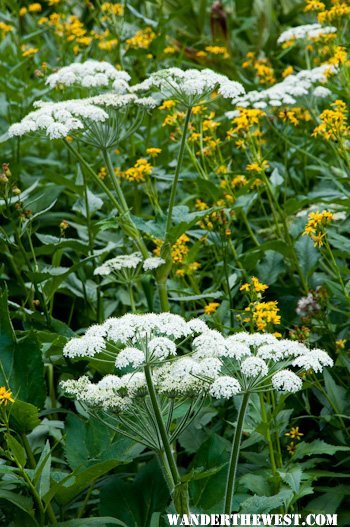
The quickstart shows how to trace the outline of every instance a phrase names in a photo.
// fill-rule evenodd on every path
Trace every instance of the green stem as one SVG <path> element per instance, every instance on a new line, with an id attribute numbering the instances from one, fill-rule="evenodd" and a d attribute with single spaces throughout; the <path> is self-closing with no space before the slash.
<path id="1" fill-rule="evenodd" d="M 264 424 L 265 428 L 265 437 L 268 444 L 269 456 L 270 460 L 273 479 L 276 489 L 275 487 L 276 494 L 278 491 L 278 475 L 275 457 L 274 447 L 272 441 L 270 429 L 270 423 L 268 419 L 266 410 L 264 397 L 263 393 L 259 393 L 261 412 L 262 420 Z"/>
<path id="2" fill-rule="evenodd" d="M 249 391 L 243 395 L 243 397 L 238 415 L 237 423 L 233 441 L 232 446 L 227 479 L 226 486 L 224 506 L 224 514 L 231 514 L 232 508 L 232 503 L 234 491 L 237 468 L 242 434 L 244 421 L 250 395 Z"/>
<path id="3" fill-rule="evenodd" d="M 183 160 L 186 142 L 189 123 L 190 121 L 192 108 L 190 106 L 187 110 L 185 119 L 181 141 L 179 150 L 174 178 L 172 185 L 169 203 L 167 219 L 166 228 L 165 241 L 168 241 L 170 231 L 172 223 L 172 214 L 175 201 L 177 186 L 179 178 Z"/>
<path id="4" fill-rule="evenodd" d="M 150 366 L 147 364 L 144 368 L 147 386 L 152 406 L 157 423 L 159 433 L 162 443 L 167 464 L 165 468 L 169 467 L 169 472 L 173 480 L 174 484 L 173 498 L 176 509 L 179 514 L 189 514 L 188 494 L 187 485 L 183 484 L 180 477 L 172 451 L 166 428 L 158 401 L 156 391 L 153 382 L 151 370 Z"/>
<path id="5" fill-rule="evenodd" d="M 135 313 L 136 309 L 136 307 L 133 292 L 132 288 L 132 284 L 130 282 L 128 285 L 128 289 L 130 301 L 132 312 Z"/>

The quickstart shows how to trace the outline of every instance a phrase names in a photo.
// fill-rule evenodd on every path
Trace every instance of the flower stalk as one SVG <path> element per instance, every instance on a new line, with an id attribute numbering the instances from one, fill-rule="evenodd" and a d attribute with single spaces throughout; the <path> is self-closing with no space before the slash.
<path id="1" fill-rule="evenodd" d="M 232 503 L 234 492 L 239 455 L 242 435 L 245 417 L 250 397 L 250 392 L 244 393 L 238 415 L 236 427 L 232 445 L 230 458 L 227 478 L 223 512 L 226 514 L 231 514 L 232 508 Z"/>

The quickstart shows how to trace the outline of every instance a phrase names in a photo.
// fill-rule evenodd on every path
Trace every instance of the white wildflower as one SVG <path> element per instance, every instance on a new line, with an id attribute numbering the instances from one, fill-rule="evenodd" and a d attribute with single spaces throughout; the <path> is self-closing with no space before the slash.
<path id="1" fill-rule="evenodd" d="M 141 253 L 137 252 L 127 255 L 123 255 L 117 256 L 104 262 L 101 266 L 97 267 L 94 271 L 94 275 L 109 275 L 115 272 L 120 271 L 124 269 L 136 269 L 142 261 Z"/>
<path id="2" fill-rule="evenodd" d="M 151 358 L 154 357 L 158 359 L 164 359 L 170 356 L 176 355 L 176 347 L 175 343 L 166 337 L 155 337 L 149 341 L 148 345 L 148 349 Z"/>
<path id="3" fill-rule="evenodd" d="M 194 334 L 200 334 L 209 331 L 209 329 L 206 323 L 202 320 L 198 318 L 193 318 L 195 319 L 191 319 L 187 324 L 187 328 L 188 327 L 190 332 Z"/>
<path id="4" fill-rule="evenodd" d="M 309 316 L 316 313 L 316 312 L 320 311 L 321 307 L 315 299 L 313 294 L 310 292 L 307 296 L 303 297 L 298 300 L 296 311 L 297 314 L 302 317 Z"/>
<path id="5" fill-rule="evenodd" d="M 287 392 L 294 393 L 298 391 L 302 388 L 302 381 L 296 374 L 289 370 L 283 369 L 285 370 L 281 370 L 272 376 L 272 386 L 278 391 L 282 391 Z"/>
<path id="6" fill-rule="evenodd" d="M 236 360 L 240 360 L 244 357 L 249 356 L 252 354 L 250 348 L 247 344 L 240 342 L 233 338 L 235 336 L 231 336 L 226 339 L 225 345 L 226 343 L 226 350 L 224 354 L 224 356 L 225 356 L 236 359 Z"/>
<path id="7" fill-rule="evenodd" d="M 143 364 L 145 361 L 145 357 L 144 353 L 140 350 L 136 348 L 132 347 L 127 347 L 118 353 L 115 363 L 115 366 L 120 369 L 130 365 L 136 368 Z"/>
<path id="8" fill-rule="evenodd" d="M 269 105 L 273 106 L 290 105 L 296 103 L 297 98 L 308 94 L 315 84 L 320 83 L 326 83 L 329 73 L 335 73 L 338 69 L 333 65 L 327 63 L 309 70 L 302 70 L 298 73 L 289 75 L 282 81 L 264 90 L 260 91 L 255 90 L 248 92 L 243 96 L 233 98 L 232 103 L 237 107 L 247 107 L 251 106 L 257 108 L 265 107 Z"/>
<path id="9" fill-rule="evenodd" d="M 92 104 L 87 100 L 81 99 L 76 100 L 69 100 L 62 102 L 48 102 L 38 101 L 35 105 L 38 109 L 30 113 L 19 122 L 11 126 L 8 132 L 10 137 L 17 136 L 21 136 L 27 133 L 43 131 L 51 139 L 59 139 L 64 138 L 70 133 L 85 128 L 84 120 L 100 123 L 108 119 L 108 114 L 101 108 Z"/>
<path id="10" fill-rule="evenodd" d="M 319 86 L 315 88 L 312 93 L 313 96 L 321 98 L 325 98 L 332 94 L 331 90 L 328 89 L 328 88 L 321 86 Z"/>
<path id="11" fill-rule="evenodd" d="M 59 86 L 70 86 L 75 85 L 89 88 L 100 87 L 107 87 L 112 83 L 115 90 L 122 93 L 129 89 L 128 83 L 130 76 L 127 72 L 119 70 L 109 63 L 104 61 L 89 60 L 81 63 L 73 63 L 68 66 L 62 67 L 56 72 L 52 74 L 47 78 L 46 83 L 52 88 Z"/>
<path id="12" fill-rule="evenodd" d="M 298 357 L 292 362 L 293 366 L 297 366 L 302 368 L 305 370 L 312 370 L 316 373 L 318 372 L 322 372 L 323 368 L 329 366 L 329 367 L 333 366 L 333 361 L 329 355 L 325 351 L 318 349 L 314 349 L 309 351 L 309 352 Z"/>
<path id="13" fill-rule="evenodd" d="M 163 258 L 155 256 L 156 257 L 150 257 L 145 259 L 143 263 L 143 268 L 146 272 L 147 271 L 153 270 L 158 268 L 165 263 L 165 260 Z"/>
<path id="14" fill-rule="evenodd" d="M 216 357 L 224 356 L 226 352 L 226 344 L 225 339 L 222 334 L 215 330 L 209 330 L 195 338 L 192 343 L 192 346 L 195 352 L 194 356 L 195 358 Z"/>
<path id="15" fill-rule="evenodd" d="M 268 368 L 264 360 L 259 357 L 247 357 L 241 364 L 241 372 L 248 377 L 266 376 L 268 372 Z"/>
<path id="16" fill-rule="evenodd" d="M 337 32 L 337 28 L 333 26 L 322 26 L 316 22 L 315 24 L 310 24 L 297 26 L 289 29 L 283 32 L 279 37 L 277 41 L 280 44 L 286 42 L 303 39 L 316 39 L 323 35 Z"/>
<path id="17" fill-rule="evenodd" d="M 84 336 L 79 338 L 73 338 L 67 342 L 63 349 L 63 355 L 70 358 L 81 357 L 92 357 L 101 352 L 105 350 L 106 346 L 105 340 L 99 336 L 88 336 Z"/>
<path id="18" fill-rule="evenodd" d="M 228 399 L 241 392 L 241 388 L 240 384 L 238 380 L 230 376 L 222 376 L 215 380 L 213 384 L 210 387 L 209 392 L 211 396 L 218 399 L 223 398 Z"/>

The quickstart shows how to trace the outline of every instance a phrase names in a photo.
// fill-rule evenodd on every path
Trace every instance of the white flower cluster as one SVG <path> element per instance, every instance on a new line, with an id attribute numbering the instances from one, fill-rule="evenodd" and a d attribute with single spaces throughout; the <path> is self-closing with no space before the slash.
<path id="1" fill-rule="evenodd" d="M 94 271 L 94 275 L 101 275 L 103 276 L 112 274 L 112 273 L 127 269 L 136 269 L 142 261 L 142 255 L 138 252 L 133 253 L 125 255 L 120 255 L 113 258 L 105 261 L 101 266 L 96 267 Z"/>
<path id="2" fill-rule="evenodd" d="M 255 90 L 248 92 L 243 96 L 233 98 L 232 103 L 238 107 L 251 107 L 264 109 L 269 106 L 276 107 L 284 104 L 289 105 L 297 103 L 297 98 L 308 94 L 313 85 L 319 83 L 325 83 L 327 80 L 327 75 L 336 71 L 336 66 L 329 64 L 324 64 L 309 70 L 302 70 L 296 74 L 292 74 L 288 76 L 282 81 L 265 90 L 259 91 Z M 314 90 L 313 95 L 323 97 L 328 94 L 328 90 L 322 86 L 317 88 L 322 88 L 321 92 Z M 227 112 L 226 115 L 229 119 L 236 115 L 231 112 Z"/>
<path id="3" fill-rule="evenodd" d="M 109 93 L 111 92 L 103 94 L 94 96 L 87 99 L 90 103 L 109 108 L 119 109 L 131 106 L 136 106 L 146 109 L 154 109 L 159 103 L 152 97 L 138 97 L 134 94 L 130 93 L 126 94 L 121 94 L 113 93 Z"/>
<path id="4" fill-rule="evenodd" d="M 77 100 L 69 100 L 62 102 L 40 102 L 36 105 L 38 109 L 30 113 L 19 122 L 14 124 L 10 127 L 8 132 L 10 137 L 19 136 L 33 132 L 44 132 L 51 139 L 59 139 L 64 138 L 72 132 L 79 130 L 84 129 L 86 120 L 94 122 L 102 122 L 108 119 L 108 113 L 104 110 L 93 104 L 88 100 L 79 99 Z"/>
<path id="5" fill-rule="evenodd" d="M 317 349 L 311 350 L 300 342 L 277 338 L 270 334 L 241 332 L 225 338 L 219 331 L 209 329 L 202 320 L 196 319 L 186 322 L 181 316 L 168 313 L 154 314 L 142 315 L 127 314 L 119 318 L 111 318 L 101 325 L 95 325 L 88 329 L 83 337 L 71 339 L 64 348 L 64 355 L 68 357 L 93 357 L 102 352 L 101 357 L 108 357 L 117 369 L 130 368 L 135 371 L 130 376 L 143 375 L 143 367 L 151 367 L 155 386 L 158 393 L 173 397 L 196 397 L 208 393 L 215 398 L 229 398 L 239 393 L 275 390 L 294 393 L 302 388 L 301 372 L 320 372 L 326 367 L 333 365 L 333 361 L 325 351 Z M 89 394 L 93 393 L 92 397 L 96 402 L 105 390 L 118 387 L 117 393 L 118 397 L 122 396 L 116 376 L 108 376 L 113 382 L 103 380 L 89 388 Z M 80 378 L 76 383 L 69 381 L 70 391 L 79 398 L 79 390 L 82 382 Z M 132 395 L 129 390 L 124 390 L 122 394 L 130 399 Z M 82 400 L 87 401 L 86 391 L 82 390 Z M 116 400 L 112 396 L 113 406 Z"/>
<path id="6" fill-rule="evenodd" d="M 314 297 L 314 296 L 311 291 L 308 295 L 299 299 L 297 305 L 296 312 L 299 316 L 303 317 L 308 316 L 314 314 L 319 311 L 320 311 L 321 307 L 318 303 Z"/>
<path id="7" fill-rule="evenodd" d="M 279 37 L 277 41 L 280 44 L 291 41 L 295 40 L 304 39 L 310 39 L 308 40 L 316 39 L 323 35 L 337 32 L 337 28 L 333 26 L 322 26 L 316 23 L 314 24 L 310 24 L 297 26 L 289 29 L 283 32 Z"/>
<path id="8" fill-rule="evenodd" d="M 145 271 L 151 271 L 156 269 L 165 263 L 164 259 L 160 257 L 148 257 L 144 261 L 140 252 L 136 252 L 131 254 L 125 255 L 120 255 L 105 261 L 101 266 L 96 267 L 94 271 L 94 275 L 107 276 L 120 271 L 137 270 L 142 261 L 143 262 L 142 266 Z"/>
<path id="9" fill-rule="evenodd" d="M 219 74 L 209 69 L 198 70 L 194 69 L 183 70 L 175 67 L 158 71 L 152 74 L 148 79 L 137 85 L 131 87 L 131 91 L 136 92 L 143 90 L 148 90 L 154 87 L 158 89 L 165 98 L 172 97 L 188 105 L 193 105 L 217 90 L 219 95 L 225 98 L 234 98 L 244 93 L 244 88 L 240 83 L 229 79 L 225 75 Z"/>
<path id="10" fill-rule="evenodd" d="M 60 69 L 47 77 L 46 83 L 52 88 L 59 86 L 71 86 L 75 85 L 87 88 L 104 87 L 108 87 L 112 83 L 113 89 L 119 93 L 123 93 L 129 89 L 130 75 L 124 71 L 118 70 L 110 63 L 103 61 L 98 61 L 90 59 L 82 63 L 73 63 Z"/>

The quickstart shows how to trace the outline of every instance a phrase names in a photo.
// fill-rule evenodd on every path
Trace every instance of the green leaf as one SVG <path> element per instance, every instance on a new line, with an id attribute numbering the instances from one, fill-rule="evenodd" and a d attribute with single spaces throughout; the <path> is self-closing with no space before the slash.
<path id="1" fill-rule="evenodd" d="M 7 445 L 7 446 L 13 457 L 14 457 L 21 467 L 25 467 L 25 466 L 27 459 L 27 455 L 25 450 L 21 444 L 11 435 L 6 433 L 5 437 Z"/>
<path id="2" fill-rule="evenodd" d="M 241 505 L 240 513 L 261 514 L 270 512 L 282 506 L 292 495 L 292 491 L 288 490 L 283 490 L 277 494 L 273 496 L 259 496 L 255 495 L 245 500 Z"/>
<path id="3" fill-rule="evenodd" d="M 222 505 L 225 492 L 226 482 L 226 471 L 222 468 L 220 471 L 204 479 L 191 481 L 189 485 L 191 499 L 195 507 L 200 508 L 208 512 L 214 512 L 220 509 Z M 194 458 L 191 469 L 204 467 L 209 470 L 225 464 L 229 461 L 230 442 L 216 434 L 212 434 L 209 439 L 202 444 Z"/>
<path id="4" fill-rule="evenodd" d="M 302 271 L 306 276 L 310 276 L 315 269 L 319 260 L 319 252 L 314 246 L 313 242 L 309 236 L 301 236 L 295 244 L 295 249 L 297 254 L 300 267 Z"/>
<path id="5" fill-rule="evenodd" d="M 17 432 L 27 434 L 31 432 L 34 428 L 40 424 L 39 413 L 38 408 L 31 404 L 20 400 L 16 399 L 14 403 L 11 408 L 10 421 L 11 427 L 13 427 Z"/>
<path id="6" fill-rule="evenodd" d="M 169 499 L 169 493 L 157 460 L 158 459 L 154 459 L 139 471 L 133 482 L 126 481 L 119 476 L 112 476 L 101 490 L 100 501 L 100 511 L 101 515 L 112 515 L 123 521 L 128 525 L 144 526 L 149 525 L 154 512 L 164 511 Z"/>
<path id="7" fill-rule="evenodd" d="M 291 489 L 294 493 L 298 493 L 300 489 L 301 480 L 303 472 L 302 471 L 300 467 L 295 467 L 287 472 L 279 471 L 280 474 L 283 481 L 284 481 L 289 485 Z"/>
<path id="8" fill-rule="evenodd" d="M 2 489 L 0 489 L 0 500 L 3 499 L 11 503 L 31 516 L 33 515 L 33 507 L 32 498 L 26 497 L 14 492 Z"/>
<path id="9" fill-rule="evenodd" d="M 50 483 L 51 461 L 51 454 L 50 445 L 47 440 L 42 451 L 33 475 L 33 481 L 38 492 L 40 497 L 44 497 L 48 493 L 50 489 Z"/>
<path id="10" fill-rule="evenodd" d="M 42 407 L 45 401 L 46 391 L 44 380 L 44 368 L 41 351 L 41 346 L 34 332 L 22 332 L 21 338 L 17 339 L 14 332 L 9 315 L 7 294 L 5 290 L 0 292 L 0 359 L 1 363 L 0 374 L 0 385 L 8 386 L 14 394 L 14 398 L 18 398 L 36 405 Z"/>
<path id="11" fill-rule="evenodd" d="M 350 447 L 332 445 L 325 442 L 322 440 L 318 439 L 308 443 L 303 441 L 297 445 L 296 450 L 293 456 L 293 460 L 300 459 L 306 456 L 327 454 L 328 455 L 333 455 L 339 451 L 350 451 Z"/>
<path id="12" fill-rule="evenodd" d="M 326 370 L 324 370 L 324 378 L 326 391 L 329 398 L 337 410 L 337 413 L 345 413 L 345 408 L 347 404 L 347 391 L 343 386 L 337 385 L 330 373 Z"/>
<path id="13" fill-rule="evenodd" d="M 263 259 L 257 266 L 258 271 L 258 275 L 261 281 L 269 285 L 274 284 L 277 280 L 280 274 L 285 271 L 284 258 L 282 254 L 278 252 L 271 250 L 267 250 Z"/>

